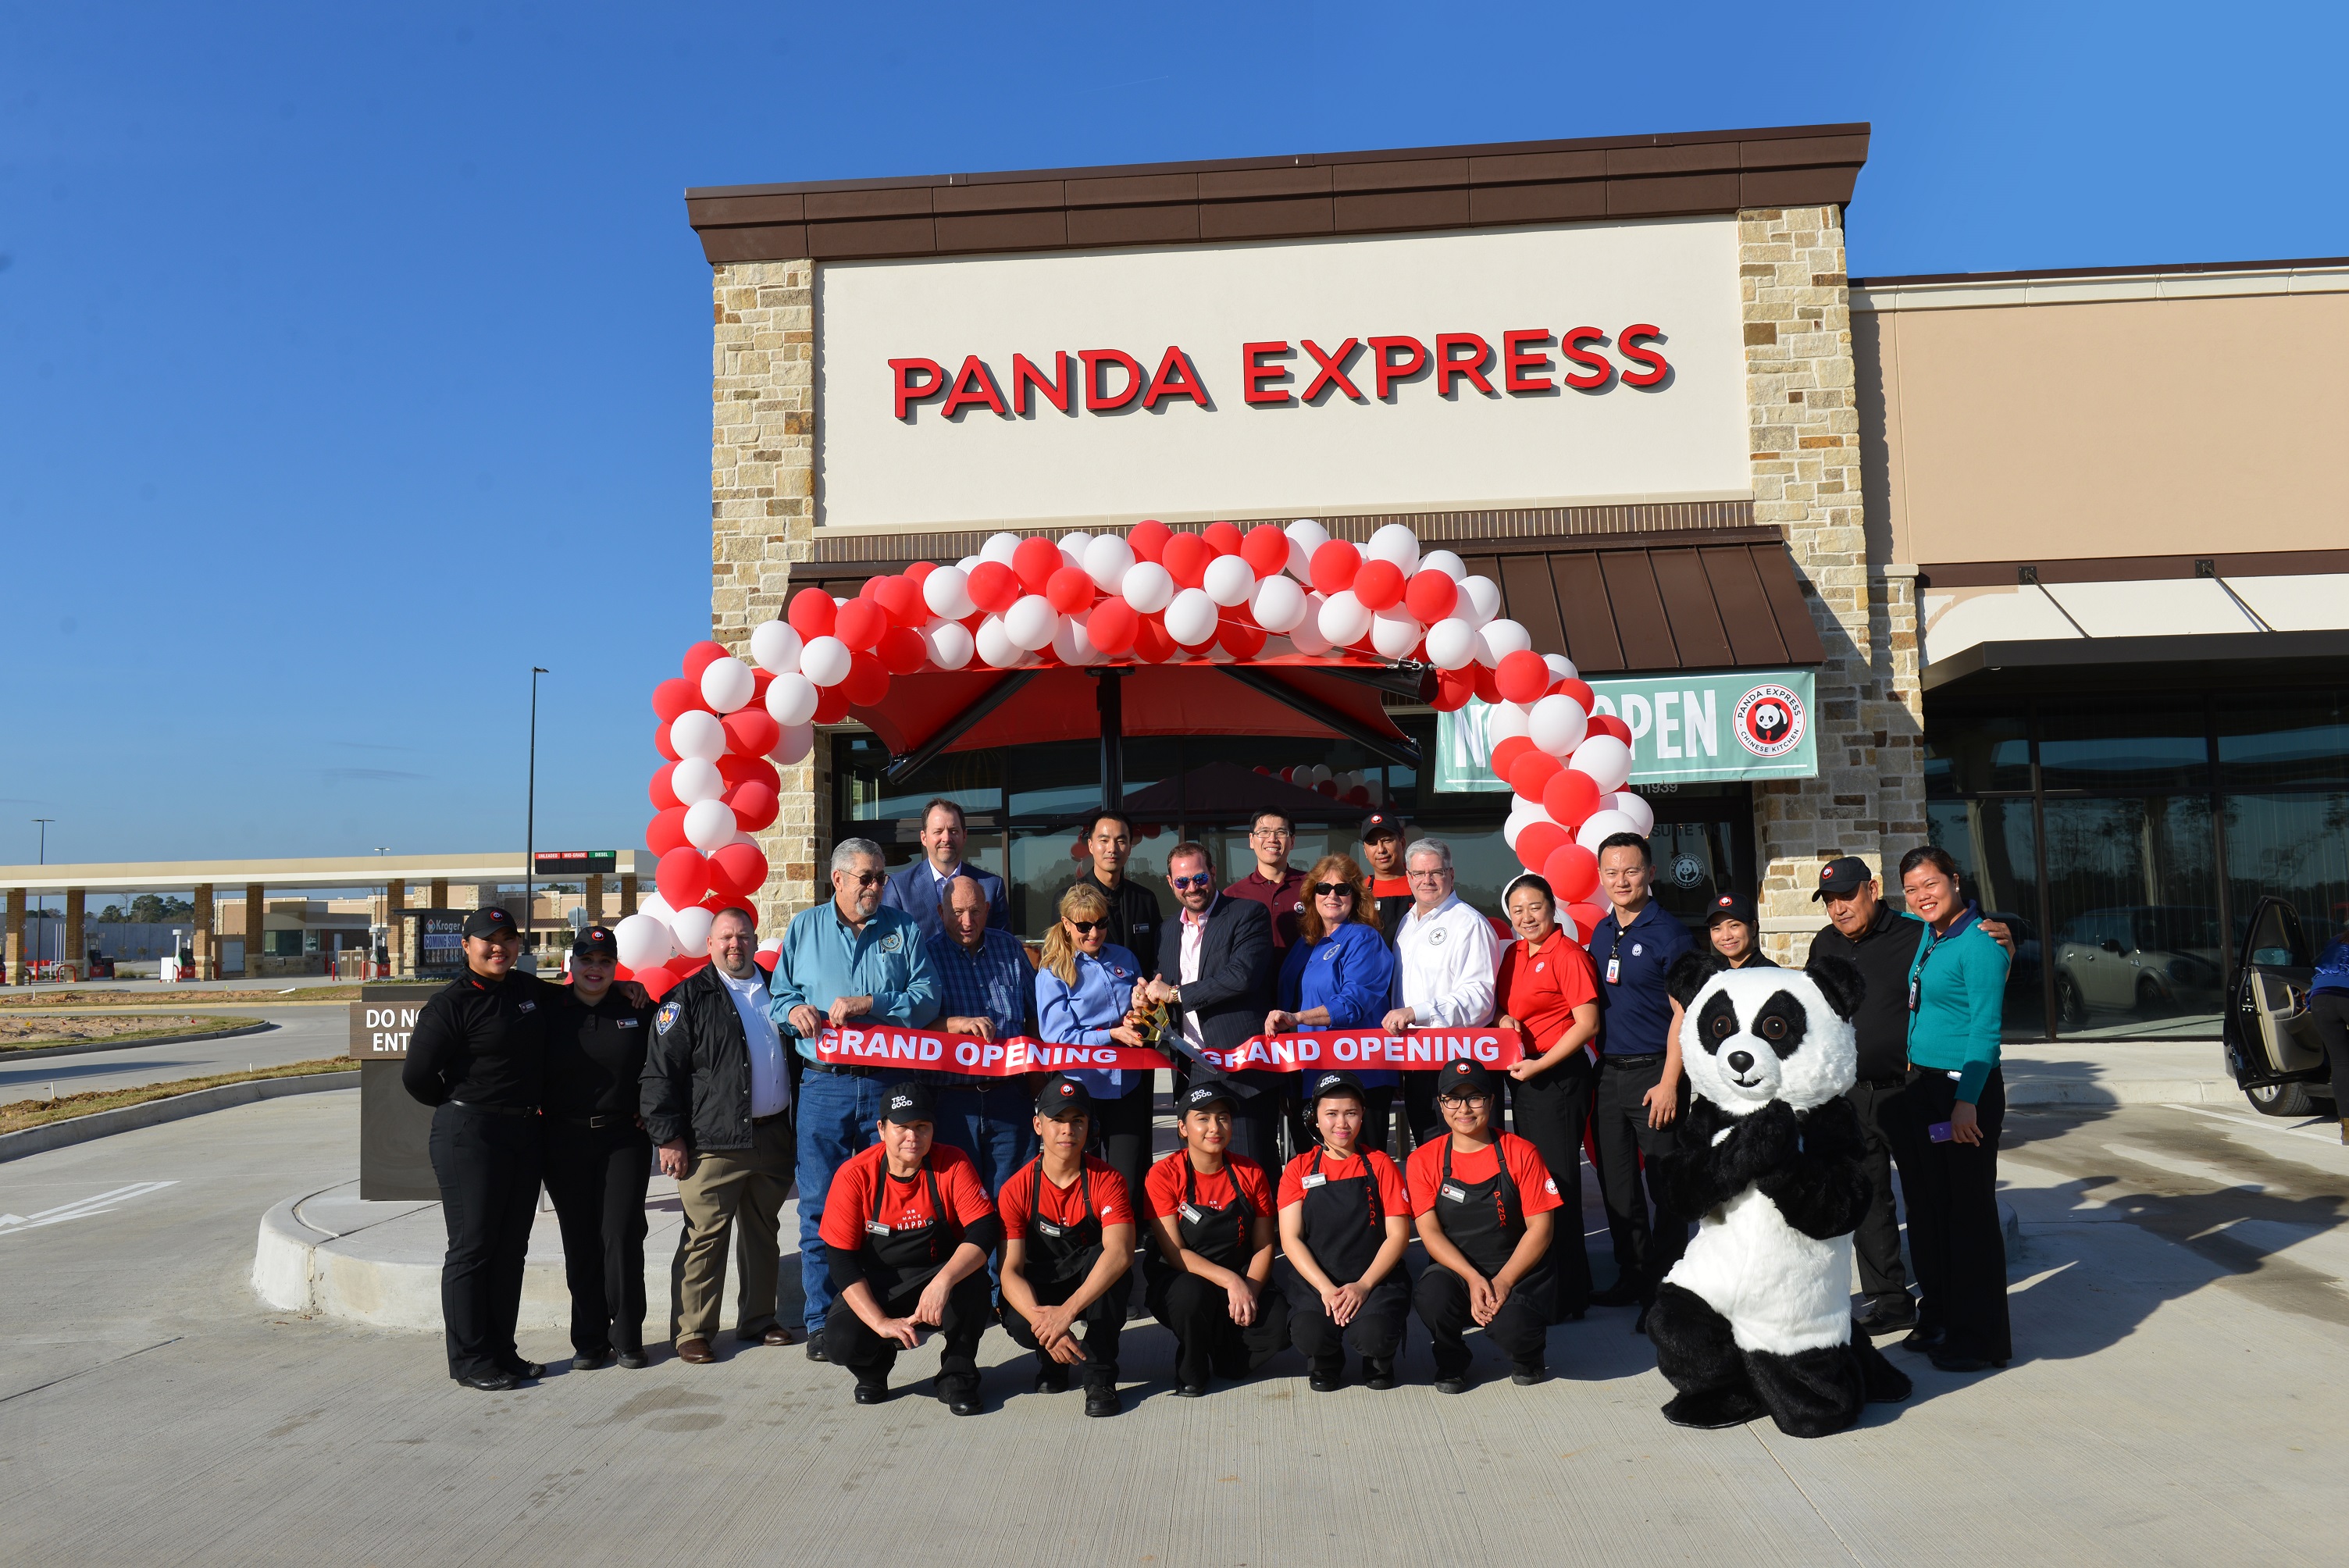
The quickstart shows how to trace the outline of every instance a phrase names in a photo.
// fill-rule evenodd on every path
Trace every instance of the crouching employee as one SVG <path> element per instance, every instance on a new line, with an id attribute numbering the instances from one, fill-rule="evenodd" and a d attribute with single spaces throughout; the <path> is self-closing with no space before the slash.
<path id="1" fill-rule="evenodd" d="M 1113 1167 L 1083 1154 L 1090 1130 L 1092 1099 L 1083 1083 L 1058 1074 L 1044 1081 L 1036 1098 L 1033 1125 L 1043 1152 L 1010 1177 L 998 1194 L 1004 1240 L 1001 1281 L 1004 1326 L 1014 1342 L 1038 1353 L 1037 1393 L 1065 1392 L 1071 1367 L 1083 1367 L 1086 1417 L 1118 1414 L 1118 1347 L 1132 1291 L 1131 1261 L 1136 1232 L 1126 1183 Z"/>
<path id="2" fill-rule="evenodd" d="M 888 1375 L 900 1350 L 918 1347 L 923 1327 L 935 1327 L 946 1336 L 935 1391 L 957 1416 L 980 1411 L 977 1347 L 992 1312 L 984 1264 L 1001 1241 L 1002 1227 L 967 1154 L 936 1143 L 933 1091 L 926 1085 L 905 1082 L 882 1095 L 877 1144 L 852 1157 L 833 1177 L 821 1225 L 833 1292 L 849 1312 L 829 1314 L 824 1324 L 826 1357 L 854 1372 L 857 1404 L 877 1404 L 886 1398 Z"/>
<path id="3" fill-rule="evenodd" d="M 1405 1333 L 1411 1301 L 1410 1284 L 1402 1265 L 1411 1233 L 1410 1204 L 1401 1172 L 1383 1150 L 1361 1144 L 1370 1095 L 1350 1074 L 1333 1072 L 1317 1078 L 1307 1108 L 1319 1146 L 1289 1161 L 1278 1194 L 1283 1254 L 1278 1265 L 1290 1308 L 1290 1338 L 1309 1363 L 1309 1387 L 1326 1393 L 1343 1386 L 1343 1346 L 1350 1342 L 1362 1357 L 1365 1380 L 1373 1390 L 1394 1387 L 1394 1363 Z"/>
<path id="4" fill-rule="evenodd" d="M 1157 1254 L 1144 1264 L 1148 1305 L 1176 1339 L 1177 1395 L 1191 1398 L 1205 1396 L 1211 1374 L 1236 1380 L 1246 1377 L 1288 1344 L 1288 1312 L 1278 1286 L 1270 1283 L 1275 1239 L 1273 1194 L 1260 1164 L 1228 1151 L 1234 1123 L 1232 1088 L 1220 1081 L 1191 1084 L 1179 1101 L 1176 1131 L 1185 1147 L 1153 1165 L 1145 1185 Z"/>
<path id="5" fill-rule="evenodd" d="M 1418 1148 L 1410 1161 L 1410 1184 L 1418 1231 L 1430 1260 L 1413 1291 L 1416 1308 L 1432 1338 L 1439 1392 L 1458 1393 L 1467 1388 L 1471 1356 L 1463 1337 L 1470 1325 L 1479 1326 L 1513 1363 L 1513 1382 L 1537 1384 L 1547 1376 L 1545 1346 L 1556 1290 L 1555 1274 L 1547 1256 L 1559 1196 L 1534 1145 L 1494 1128 L 1497 1080 L 1482 1063 L 1455 1058 L 1438 1072 L 1438 1102 L 1449 1128 L 1448 1136 Z"/>

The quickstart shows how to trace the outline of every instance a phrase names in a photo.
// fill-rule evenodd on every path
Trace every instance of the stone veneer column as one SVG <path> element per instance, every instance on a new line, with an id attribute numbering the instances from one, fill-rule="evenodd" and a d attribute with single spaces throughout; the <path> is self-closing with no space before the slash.
<path id="1" fill-rule="evenodd" d="M 812 556 L 815 436 L 813 263 L 796 261 L 727 263 L 713 269 L 713 415 L 711 459 L 712 637 L 746 660 L 751 628 L 783 613 L 791 563 Z M 778 820 L 756 837 L 771 865 L 769 881 L 757 897 L 761 934 L 773 934 L 792 913 L 814 902 L 823 881 L 818 867 L 828 851 L 829 741 L 820 735 L 811 757 L 782 769 Z"/>
<path id="2" fill-rule="evenodd" d="M 86 949 L 86 889 L 69 888 L 66 893 L 65 938 L 61 954 L 67 976 L 77 981 L 88 978 L 88 964 Z"/>
<path id="3" fill-rule="evenodd" d="M 1881 872 L 1925 837 L 1914 571 L 1870 562 L 1865 531 L 1845 248 L 1838 208 L 1748 210 L 1740 213 L 1740 267 L 1755 521 L 1782 527 L 1828 657 L 1816 675 L 1817 778 L 1755 785 L 1764 949 L 1781 963 L 1801 962 L 1824 915 L 1811 899 L 1820 865 L 1839 854 L 1857 854 Z"/>
<path id="4" fill-rule="evenodd" d="M 213 951 L 213 930 L 216 915 L 214 889 L 212 884 L 200 884 L 194 888 L 191 899 L 192 919 L 194 923 L 191 941 L 196 980 L 208 981 L 218 978 L 216 959 Z"/>
<path id="5" fill-rule="evenodd" d="M 25 985 L 26 893 L 23 888 L 11 888 L 6 893 L 5 944 L 5 984 L 13 986 Z"/>
<path id="6" fill-rule="evenodd" d="M 263 956 L 265 941 L 265 890 L 262 884 L 246 884 L 244 905 L 244 966 L 242 974 L 248 979 L 259 977 L 263 973 Z"/>

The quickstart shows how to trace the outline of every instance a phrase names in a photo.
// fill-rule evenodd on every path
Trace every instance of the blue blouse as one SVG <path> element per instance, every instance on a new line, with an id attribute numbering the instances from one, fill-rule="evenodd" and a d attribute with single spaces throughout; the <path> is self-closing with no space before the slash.
<path id="1" fill-rule="evenodd" d="M 1320 942 L 1309 944 L 1300 941 L 1289 947 L 1278 983 L 1278 1009 L 1293 1013 L 1327 1006 L 1331 1021 L 1323 1030 L 1379 1028 L 1388 1009 L 1394 957 L 1379 933 L 1361 922 L 1350 921 L 1330 929 Z M 1393 1087 L 1400 1079 L 1394 1070 L 1365 1070 L 1355 1074 L 1366 1088 Z"/>
<path id="2" fill-rule="evenodd" d="M 1093 1046 L 1111 1044 L 1110 1030 L 1123 1023 L 1135 985 L 1143 977 L 1138 961 L 1127 948 L 1106 943 L 1098 955 L 1075 954 L 1077 982 L 1073 988 L 1047 968 L 1037 969 L 1034 981 L 1040 1032 L 1047 1043 Z M 1138 1089 L 1146 1093 L 1153 1075 L 1142 1070 L 1087 1068 L 1072 1070 L 1067 1075 L 1083 1084 L 1096 1099 L 1115 1099 Z"/>

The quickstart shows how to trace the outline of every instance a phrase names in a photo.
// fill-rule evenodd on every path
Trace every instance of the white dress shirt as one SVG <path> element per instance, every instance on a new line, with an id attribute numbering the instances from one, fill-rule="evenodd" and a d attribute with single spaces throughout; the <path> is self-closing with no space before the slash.
<path id="1" fill-rule="evenodd" d="M 754 1118 L 768 1118 L 787 1109 L 790 1104 L 790 1091 L 778 1028 L 768 1012 L 767 975 L 754 967 L 751 976 L 739 980 L 722 971 L 716 971 L 732 999 L 744 1028 L 750 1062 L 751 1083 L 751 1113 Z"/>
<path id="2" fill-rule="evenodd" d="M 1499 943 L 1486 917 L 1454 894 L 1425 914 L 1415 905 L 1404 915 L 1396 942 L 1397 962 L 1392 994 L 1393 1006 L 1410 1008 L 1416 1026 L 1467 1027 L 1489 1023 L 1494 1016 Z"/>
<path id="3" fill-rule="evenodd" d="M 1221 900 L 1220 893 L 1206 913 L 1195 915 L 1187 905 L 1181 906 L 1179 915 L 1181 936 L 1177 985 L 1194 984 L 1199 977 L 1207 921 Z M 1195 1011 L 1185 1007 L 1182 1013 L 1182 1037 L 1194 1054 L 1205 1051 L 1204 1038 Z"/>

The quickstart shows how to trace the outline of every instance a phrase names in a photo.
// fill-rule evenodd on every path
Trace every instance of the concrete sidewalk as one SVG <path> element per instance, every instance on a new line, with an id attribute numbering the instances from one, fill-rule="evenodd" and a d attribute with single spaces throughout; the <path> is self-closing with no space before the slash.
<path id="1" fill-rule="evenodd" d="M 2105 1106 L 2137 1104 L 2213 1103 L 2245 1109 L 2248 1102 L 2225 1068 L 2219 1040 L 2069 1039 L 2048 1042 L 2014 1042 L 2001 1047 L 2008 1104 Z"/>

